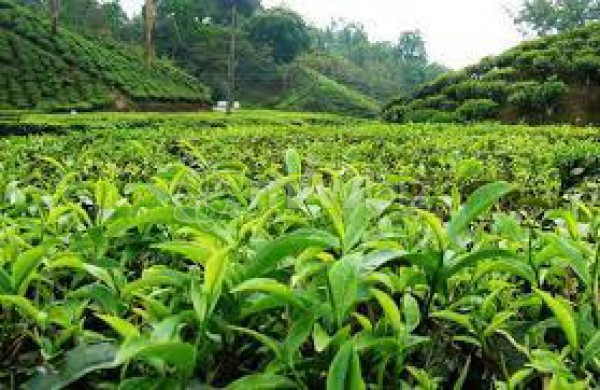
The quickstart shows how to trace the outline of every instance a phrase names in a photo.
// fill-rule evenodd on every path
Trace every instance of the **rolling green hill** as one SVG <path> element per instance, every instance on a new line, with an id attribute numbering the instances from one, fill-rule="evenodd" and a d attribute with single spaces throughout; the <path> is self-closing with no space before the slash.
<path id="1" fill-rule="evenodd" d="M 293 82 L 293 86 L 290 91 L 282 97 L 276 108 L 285 110 L 298 111 L 329 112 L 333 112 L 356 116 L 373 117 L 377 115 L 380 109 L 378 103 L 372 98 L 352 88 L 338 82 L 308 67 L 303 66 L 299 66 L 295 71 L 292 77 Z"/>
<path id="2" fill-rule="evenodd" d="M 553 123 L 600 124 L 600 24 L 594 24 L 587 27 L 560 34 L 526 42 L 496 57 L 485 58 L 480 63 L 462 70 L 448 73 L 423 86 L 409 99 L 392 101 L 384 107 L 384 117 L 391 122 L 467 122 L 483 120 L 498 120 L 509 123 L 523 122 L 534 123 Z"/>
<path id="3" fill-rule="evenodd" d="M 381 110 L 380 103 L 360 90 L 357 85 L 350 83 L 346 80 L 335 77 L 331 77 L 314 68 L 304 61 L 297 61 L 287 67 L 284 75 L 280 75 L 277 82 L 264 84 L 258 83 L 246 85 L 239 89 L 240 98 L 244 107 L 267 108 L 287 111 L 326 112 L 369 118 L 377 117 Z"/>
<path id="4" fill-rule="evenodd" d="M 138 51 L 113 42 L 104 42 L 98 39 L 90 39 L 63 29 L 54 37 L 50 32 L 49 22 L 31 11 L 15 4 L 9 0 L 0 0 L 0 109 L 37 109 L 54 110 L 111 108 L 116 109 L 158 109 L 162 106 L 175 107 L 189 107 L 204 104 L 209 100 L 209 91 L 194 78 L 165 61 L 156 59 L 151 68 L 146 68 Z"/>

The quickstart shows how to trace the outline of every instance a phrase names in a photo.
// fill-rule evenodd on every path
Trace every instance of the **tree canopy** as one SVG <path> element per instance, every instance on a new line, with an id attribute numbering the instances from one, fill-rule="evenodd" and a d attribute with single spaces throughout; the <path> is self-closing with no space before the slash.
<path id="1" fill-rule="evenodd" d="M 588 22 L 600 20 L 600 0 L 526 0 L 521 8 L 515 18 L 515 23 L 519 26 L 526 32 L 533 32 L 534 34 L 542 36 L 555 33 L 562 32 L 575 28 L 585 26 Z"/>
<path id="2" fill-rule="evenodd" d="M 264 45 L 270 48 L 274 59 L 276 63 L 288 63 L 295 59 L 301 52 L 307 50 L 310 44 L 310 37 L 307 26 L 301 16 L 291 10 L 284 8 L 273 8 L 258 14 L 251 18 L 246 28 L 248 36 L 251 42 L 257 46 Z"/>
<path id="3" fill-rule="evenodd" d="M 380 100 L 385 100 L 398 96 L 410 96 L 419 85 L 443 73 L 446 69 L 442 66 L 429 61 L 424 39 L 420 31 L 407 31 L 401 34 L 395 43 L 389 42 L 371 42 L 364 26 L 358 23 L 347 23 L 340 21 L 334 21 L 326 29 L 315 29 L 313 41 L 314 51 L 345 59 L 358 69 L 359 88 Z M 339 69 L 331 70 L 336 73 Z"/>

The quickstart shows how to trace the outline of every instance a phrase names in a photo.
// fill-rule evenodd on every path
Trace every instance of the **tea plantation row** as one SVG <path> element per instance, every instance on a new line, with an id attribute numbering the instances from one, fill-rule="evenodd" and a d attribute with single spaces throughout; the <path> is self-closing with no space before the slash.
<path id="1" fill-rule="evenodd" d="M 109 388 L 130 389 L 223 388 L 234 389 L 499 388 L 582 389 L 600 387 L 600 236 L 599 146 L 597 129 L 560 127 L 448 126 L 390 126 L 327 115 L 247 113 L 226 120 L 216 115 L 133 115 L 21 116 L 19 122 L 6 121 L 2 128 L 47 126 L 60 133 L 1 138 L 0 143 L 0 302 L 0 383 L 29 388 Z"/>

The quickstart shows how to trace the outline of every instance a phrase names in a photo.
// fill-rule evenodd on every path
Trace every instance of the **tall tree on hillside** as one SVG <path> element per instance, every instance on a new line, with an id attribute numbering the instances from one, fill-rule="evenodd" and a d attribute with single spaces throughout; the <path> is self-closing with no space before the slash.
<path id="1" fill-rule="evenodd" d="M 52 22 L 52 34 L 56 35 L 58 33 L 58 29 L 60 10 L 60 0 L 50 0 L 50 7 Z"/>
<path id="2" fill-rule="evenodd" d="M 585 26 L 588 22 L 600 20 L 600 0 L 526 0 L 521 8 L 514 17 L 515 23 L 521 29 L 523 33 L 533 33 L 540 36 L 567 31 L 574 28 Z"/>
<path id="3" fill-rule="evenodd" d="M 428 59 L 425 42 L 419 30 L 415 31 L 409 31 L 402 33 L 395 48 L 398 64 L 398 68 L 400 72 L 400 77 L 406 90 L 412 92 L 421 84 L 425 82 L 428 78 Z"/>
<path id="4" fill-rule="evenodd" d="M 267 46 L 272 52 L 273 58 L 276 63 L 282 64 L 291 62 L 303 51 L 307 50 L 310 45 L 310 37 L 308 28 L 301 16 L 291 10 L 284 8 L 272 8 L 251 18 L 247 27 L 247 32 L 251 42 L 257 46 Z"/>
<path id="5" fill-rule="evenodd" d="M 144 11 L 144 21 L 145 35 L 144 33 L 145 41 L 144 39 L 145 57 L 146 65 L 151 66 L 152 59 L 154 58 L 155 52 L 153 38 L 154 31 L 156 23 L 156 7 L 155 0 L 145 0 Z"/>
<path id="6" fill-rule="evenodd" d="M 399 38 L 396 46 L 396 50 L 398 57 L 401 61 L 412 62 L 427 62 L 427 54 L 425 42 L 419 30 L 415 31 L 411 31 L 403 32 Z"/>
<path id="7" fill-rule="evenodd" d="M 249 17 L 257 11 L 261 9 L 261 0 L 199 0 L 200 6 L 206 13 L 218 23 L 224 24 L 228 24 L 231 18 L 231 9 L 232 5 L 235 5 L 236 11 L 241 17 Z"/>

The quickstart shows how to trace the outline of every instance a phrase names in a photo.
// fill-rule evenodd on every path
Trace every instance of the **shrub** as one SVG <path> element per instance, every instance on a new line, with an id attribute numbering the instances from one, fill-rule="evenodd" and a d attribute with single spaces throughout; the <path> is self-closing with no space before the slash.
<path id="1" fill-rule="evenodd" d="M 440 93 L 447 87 L 468 79 L 468 74 L 464 71 L 452 71 L 442 75 L 430 82 L 422 86 L 419 90 L 415 92 L 414 97 L 417 98 L 422 98 L 430 95 L 434 95 Z"/>
<path id="2" fill-rule="evenodd" d="M 545 83 L 527 82 L 518 84 L 513 87 L 513 91 L 509 98 L 509 103 L 514 105 L 522 112 L 547 110 L 552 108 L 557 105 L 562 97 L 567 92 L 567 87 L 565 83 L 560 81 L 550 81 Z"/>
<path id="3" fill-rule="evenodd" d="M 495 68 L 491 70 L 482 77 L 482 81 L 514 81 L 518 78 L 518 73 L 516 69 L 512 67 L 506 67 L 502 68 Z"/>
<path id="4" fill-rule="evenodd" d="M 457 108 L 458 104 L 450 99 L 444 95 L 434 95 L 422 99 L 418 99 L 414 100 L 407 105 L 410 109 L 414 110 L 423 109 L 433 109 L 438 110 L 451 111 Z"/>
<path id="5" fill-rule="evenodd" d="M 431 117 L 431 122 L 436 123 L 455 123 L 460 122 L 460 118 L 456 112 L 438 111 Z"/>
<path id="6" fill-rule="evenodd" d="M 396 123 L 401 123 L 405 122 L 408 110 L 406 106 L 400 104 L 394 105 L 387 108 L 382 112 L 382 116 L 384 120 L 389 122 Z"/>
<path id="7" fill-rule="evenodd" d="M 456 111 L 457 115 L 461 120 L 470 122 L 474 121 L 478 121 L 495 118 L 497 116 L 499 109 L 499 104 L 490 99 L 472 99 L 464 102 Z"/>
<path id="8" fill-rule="evenodd" d="M 415 123 L 433 123 L 434 121 L 433 119 L 441 112 L 434 109 L 419 109 L 417 110 L 408 111 L 405 116 L 405 121 Z"/>
<path id="9" fill-rule="evenodd" d="M 408 103 L 409 99 L 406 98 L 401 96 L 399 96 L 394 98 L 382 106 L 382 111 L 386 111 L 397 105 L 404 105 Z"/>
<path id="10" fill-rule="evenodd" d="M 458 101 L 463 101 L 473 99 L 489 99 L 498 102 L 502 102 L 506 99 L 508 87 L 508 83 L 504 81 L 491 81 L 470 80 L 447 87 L 444 91 L 449 97 Z"/>
<path id="11" fill-rule="evenodd" d="M 575 59 L 573 63 L 573 71 L 576 75 L 577 79 L 583 82 L 587 85 L 589 85 L 600 80 L 600 56 L 592 54 L 588 54 L 584 56 Z"/>

